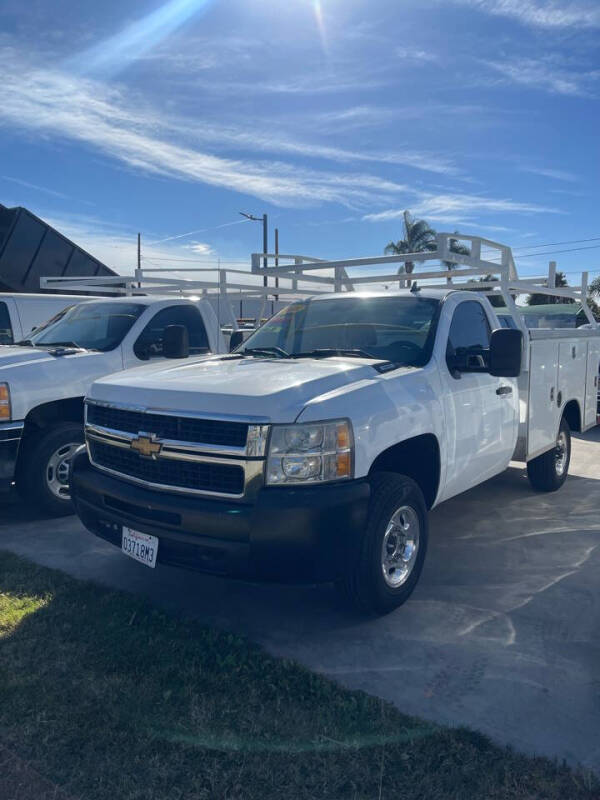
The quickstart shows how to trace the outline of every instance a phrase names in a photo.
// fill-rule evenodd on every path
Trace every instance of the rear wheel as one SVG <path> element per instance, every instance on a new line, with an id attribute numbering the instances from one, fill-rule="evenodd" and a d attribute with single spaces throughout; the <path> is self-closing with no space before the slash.
<path id="1" fill-rule="evenodd" d="M 527 466 L 528 477 L 532 486 L 536 491 L 551 492 L 558 490 L 564 483 L 567 478 L 571 454 L 571 439 L 570 428 L 567 421 L 563 416 L 560 426 L 555 447 L 529 462 Z"/>
<path id="2" fill-rule="evenodd" d="M 412 593 L 419 579 L 426 553 L 428 540 L 428 521 L 426 504 L 421 490 L 411 478 L 393 473 L 377 473 L 371 477 L 371 496 L 367 526 L 356 557 L 338 586 L 345 599 L 358 609 L 369 613 L 386 614 L 404 603 Z"/>
<path id="3" fill-rule="evenodd" d="M 33 504 L 43 512 L 51 516 L 61 516 L 74 513 L 71 501 L 69 481 L 70 475 L 70 462 L 77 449 L 83 444 L 84 438 L 83 428 L 80 424 L 68 422 L 40 430 L 38 435 L 27 442 L 21 456 L 17 479 L 17 488 L 25 501 Z"/>

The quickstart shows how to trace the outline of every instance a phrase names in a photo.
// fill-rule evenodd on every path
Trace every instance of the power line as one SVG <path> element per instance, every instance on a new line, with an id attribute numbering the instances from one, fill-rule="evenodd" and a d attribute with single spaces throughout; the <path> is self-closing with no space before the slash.
<path id="1" fill-rule="evenodd" d="M 577 240 L 573 240 L 558 242 L 515 247 L 513 250 L 530 249 L 546 247 L 563 246 L 561 245 L 584 243 L 594 241 L 600 241 L 600 237 L 593 237 L 589 238 Z"/>
<path id="2" fill-rule="evenodd" d="M 519 255 L 519 258 L 523 258 L 530 257 L 550 255 L 561 254 L 576 252 L 594 249 L 599 249 L 600 245 L 589 246 L 576 248 L 572 248 L 564 250 L 551 251 L 547 251 L 539 253 L 535 253 L 525 254 Z"/>

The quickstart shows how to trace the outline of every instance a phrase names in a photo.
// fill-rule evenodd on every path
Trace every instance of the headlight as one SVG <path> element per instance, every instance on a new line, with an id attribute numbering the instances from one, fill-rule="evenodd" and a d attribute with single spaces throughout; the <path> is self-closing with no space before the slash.
<path id="1" fill-rule="evenodd" d="M 272 429 L 268 457 L 266 482 L 270 485 L 283 484 L 314 483 L 338 480 L 352 477 L 353 465 L 353 445 L 351 424 L 344 420 L 336 420 L 331 422 L 311 424 L 296 424 L 288 426 L 275 425 Z"/>
<path id="2" fill-rule="evenodd" d="M 10 392 L 8 383 L 2 382 L 4 383 L 0 383 L 0 421 L 6 421 L 11 419 L 11 409 Z"/>

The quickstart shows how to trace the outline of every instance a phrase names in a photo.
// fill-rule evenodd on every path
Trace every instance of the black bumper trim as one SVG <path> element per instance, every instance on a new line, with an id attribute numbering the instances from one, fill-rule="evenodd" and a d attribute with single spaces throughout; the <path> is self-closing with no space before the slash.
<path id="1" fill-rule="evenodd" d="M 72 495 L 77 513 L 90 532 L 120 547 L 122 525 L 159 537 L 158 562 L 228 576 L 290 583 L 321 582 L 335 579 L 343 574 L 365 527 L 370 489 L 368 482 L 361 480 L 318 487 L 262 488 L 251 504 L 148 490 L 104 474 L 90 465 L 86 453 L 74 458 L 71 482 Z"/>
<path id="2" fill-rule="evenodd" d="M 15 478 L 16 467 L 20 442 L 23 434 L 24 424 L 23 422 L 0 424 L 0 492 L 9 489 Z"/>

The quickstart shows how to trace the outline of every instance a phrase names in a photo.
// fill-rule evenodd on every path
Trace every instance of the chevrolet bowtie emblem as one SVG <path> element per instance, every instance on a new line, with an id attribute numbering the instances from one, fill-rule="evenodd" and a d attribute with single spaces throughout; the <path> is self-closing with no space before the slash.
<path id="1" fill-rule="evenodd" d="M 135 451 L 140 455 L 149 458 L 156 458 L 161 451 L 162 447 L 162 443 L 156 440 L 156 437 L 152 435 L 140 435 L 131 441 L 130 445 L 131 449 Z"/>

